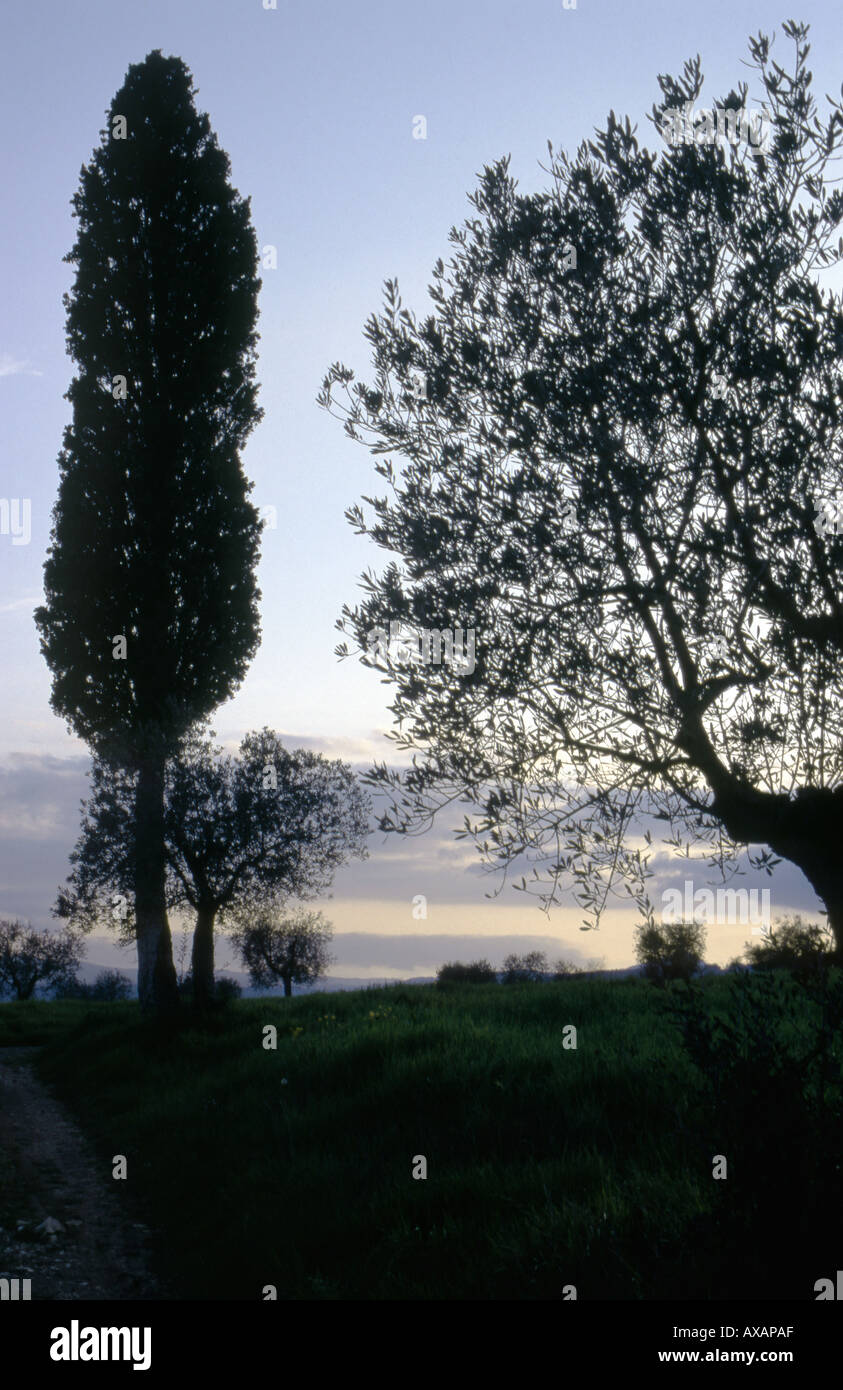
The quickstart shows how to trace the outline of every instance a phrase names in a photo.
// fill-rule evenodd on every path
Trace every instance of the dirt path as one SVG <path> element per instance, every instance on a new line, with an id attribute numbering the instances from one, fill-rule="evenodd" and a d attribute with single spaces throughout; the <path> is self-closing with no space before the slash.
<path id="1" fill-rule="evenodd" d="M 104 1164 L 68 1113 L 37 1078 L 29 1064 L 38 1047 L 0 1047 L 0 1277 L 31 1279 L 31 1300 L 154 1299 L 168 1297 L 149 1270 L 148 1229 L 135 1220 L 119 1190 L 126 1185 L 111 1179 L 110 1165 Z"/>

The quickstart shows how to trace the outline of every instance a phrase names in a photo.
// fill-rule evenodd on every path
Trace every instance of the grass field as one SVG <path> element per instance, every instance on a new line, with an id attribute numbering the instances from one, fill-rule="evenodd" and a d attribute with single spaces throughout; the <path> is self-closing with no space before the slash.
<path id="1" fill-rule="evenodd" d="M 269 1283 L 281 1299 L 562 1299 L 565 1285 L 575 1285 L 578 1299 L 812 1297 L 813 1281 L 841 1263 L 839 1156 L 813 1154 L 808 1167 L 788 1174 L 797 1140 L 817 1147 L 814 1133 L 790 1134 L 808 1112 L 785 1088 L 802 1086 L 773 1059 L 738 1097 L 691 1062 L 666 1003 L 683 985 L 661 992 L 642 982 L 570 980 L 553 984 L 406 987 L 232 1003 L 204 1027 L 188 1026 L 166 1039 L 142 1022 L 134 1004 L 36 1003 L 0 1007 L 0 1043 L 44 1042 L 38 1073 L 71 1108 L 108 1163 L 117 1152 L 128 1156 L 127 1190 L 141 1215 L 162 1233 L 156 1259 L 184 1298 L 259 1299 Z M 805 1000 L 781 1020 L 783 1047 L 795 1058 L 818 1024 Z M 709 1016 L 729 1018 L 729 982 L 714 977 L 700 987 Z M 729 1181 L 712 1180 L 712 1158 L 722 1152 L 729 1158 Z M 263 1028 L 277 1027 L 277 1051 L 263 1048 Z M 427 1158 L 427 1179 L 412 1178 L 415 1156 Z M 824 1102 L 837 1115 L 839 1074 Z M 829 1205 L 826 1229 L 805 1217 Z M 564 1028 L 576 1027 L 576 1048 L 563 1046 Z M 767 1117 L 770 1094 L 779 1096 L 780 1114 Z M 774 1165 L 775 1174 L 748 1171 L 756 1164 Z"/>

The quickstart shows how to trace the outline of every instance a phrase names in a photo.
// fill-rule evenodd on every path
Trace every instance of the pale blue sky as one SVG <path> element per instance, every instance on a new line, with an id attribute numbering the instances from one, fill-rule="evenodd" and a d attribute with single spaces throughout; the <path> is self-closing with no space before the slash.
<path id="1" fill-rule="evenodd" d="M 455 0 L 289 3 L 265 11 L 260 0 L 49 0 L 5 9 L 0 47 L 3 187 L 7 203 L 0 230 L 3 308 L 0 318 L 0 498 L 31 498 L 32 534 L 27 546 L 0 535 L 0 630 L 3 642 L 0 771 L 16 778 L 31 767 L 31 803 L 15 801 L 15 830 L 30 822 L 37 840 L 45 760 L 86 753 L 49 709 L 50 675 L 39 653 L 31 612 L 39 598 L 72 365 L 65 354 L 63 296 L 73 273 L 61 260 L 75 240 L 69 202 L 127 67 L 156 47 L 186 60 L 241 193 L 250 197 L 259 244 L 278 246 L 278 269 L 262 271 L 259 378 L 265 415 L 243 456 L 257 504 L 277 507 L 278 530 L 265 532 L 261 568 L 263 644 L 239 695 L 219 712 L 216 729 L 228 740 L 268 723 L 294 744 L 304 742 L 359 762 L 387 755 L 387 687 L 352 661 L 336 662 L 334 624 L 343 603 L 355 601 L 358 574 L 383 556 L 353 534 L 342 513 L 375 483 L 372 458 L 314 403 L 323 374 L 336 358 L 368 375 L 363 323 L 379 305 L 383 279 L 397 277 L 405 303 L 423 311 L 432 264 L 448 254 L 448 229 L 470 213 L 466 197 L 483 165 L 509 152 L 513 173 L 525 189 L 543 186 L 547 139 L 572 151 L 613 108 L 655 144 L 647 113 L 658 96 L 657 72 L 680 73 L 685 59 L 701 53 L 708 97 L 748 79 L 746 35 L 778 30 L 777 53 L 791 54 L 779 26 L 791 13 L 763 0 L 713 0 L 704 6 L 655 0 L 578 0 L 574 11 L 557 0 Z M 405 901 L 432 884 L 455 909 L 429 929 L 471 929 L 542 932 L 546 921 L 526 906 L 489 908 L 479 884 L 470 905 L 456 885 L 464 850 L 446 874 L 437 841 L 414 841 Z M 793 17 L 811 22 L 816 93 L 838 93 L 843 75 L 843 15 L 832 0 L 803 0 Z M 376 908 L 349 907 L 342 924 L 349 930 L 391 929 L 400 898 L 371 860 L 363 869 Z M 619 927 L 616 948 L 576 933 L 577 914 L 560 913 L 557 935 L 621 965 L 631 960 L 628 926 Z M 0 912 L 9 908 L 44 921 L 56 887 L 52 872 L 21 904 L 0 877 Z M 73 844 L 77 819 L 63 813 L 54 844 Z M 427 118 L 427 140 L 412 138 L 415 115 Z M 394 928 L 410 927 L 409 909 L 401 906 Z M 408 849 L 378 851 L 394 866 Z"/>

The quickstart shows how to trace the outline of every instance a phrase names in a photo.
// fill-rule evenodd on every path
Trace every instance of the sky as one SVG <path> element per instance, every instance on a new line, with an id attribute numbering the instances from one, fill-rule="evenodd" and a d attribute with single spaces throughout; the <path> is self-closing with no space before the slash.
<path id="1" fill-rule="evenodd" d="M 330 363 L 340 360 L 366 380 L 369 358 L 362 325 L 381 305 L 383 281 L 397 278 L 404 302 L 422 314 L 436 258 L 448 259 L 448 231 L 471 213 L 467 198 L 483 167 L 506 153 L 523 192 L 544 187 L 547 140 L 571 152 L 614 112 L 628 115 L 648 144 L 657 143 L 646 115 L 659 96 L 657 73 L 680 74 L 685 61 L 699 52 L 707 80 L 700 103 L 749 79 L 747 36 L 777 31 L 776 54 L 792 54 L 779 26 L 791 14 L 769 3 L 581 0 L 568 10 L 560 0 L 426 0 L 426 4 L 304 2 L 248 0 L 48 0 L 40 5 L 6 7 L 0 46 L 0 104 L 5 135 L 0 156 L 8 211 L 0 224 L 0 498 L 29 500 L 32 528 L 26 544 L 0 534 L 0 915 L 23 916 L 45 927 L 77 833 L 89 754 L 50 709 L 50 678 L 33 625 L 58 482 L 57 457 L 70 410 L 63 397 L 75 369 L 66 354 L 62 295 L 72 284 L 72 268 L 62 262 L 76 235 L 69 202 L 128 67 L 156 48 L 185 60 L 242 195 L 249 197 L 259 247 L 277 247 L 277 269 L 261 269 L 259 382 L 265 415 L 242 454 L 257 506 L 276 508 L 277 526 L 264 532 L 260 570 L 263 643 L 238 694 L 217 712 L 214 728 L 227 745 L 268 724 L 290 745 L 312 748 L 360 767 L 391 756 L 389 694 L 376 673 L 334 655 L 340 609 L 357 601 L 360 574 L 386 558 L 366 539 L 354 535 L 343 513 L 377 487 L 373 460 L 314 400 Z M 544 937 L 550 954 L 620 966 L 632 963 L 634 912 L 611 912 L 598 933 L 580 933 L 581 913 L 570 901 L 547 916 L 506 885 L 492 901 L 493 883 L 447 823 L 412 841 L 374 835 L 368 861 L 341 869 L 323 909 L 337 930 L 335 974 L 380 978 L 432 973 L 444 958 L 465 958 L 470 939 L 496 963 L 519 943 Z M 832 0 L 804 0 L 793 16 L 811 24 L 816 95 L 839 92 L 843 69 L 843 18 Z M 770 889 L 773 913 L 818 911 L 816 896 L 798 871 L 785 865 L 770 879 L 747 875 L 741 886 Z M 738 924 L 710 928 L 708 959 L 724 963 L 743 948 L 748 932 Z M 658 886 L 681 883 L 688 873 L 664 856 Z M 88 957 L 110 965 L 118 959 L 107 940 L 95 940 Z M 427 898 L 427 918 L 412 915 L 418 894 Z"/>

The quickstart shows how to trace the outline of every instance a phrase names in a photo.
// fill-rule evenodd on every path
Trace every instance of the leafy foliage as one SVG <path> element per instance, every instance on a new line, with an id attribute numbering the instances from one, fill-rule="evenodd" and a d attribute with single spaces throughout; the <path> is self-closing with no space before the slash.
<path id="1" fill-rule="evenodd" d="M 67 928 L 58 931 L 40 932 L 17 920 L 2 919 L 0 923 L 0 995 L 7 994 L 19 1000 L 27 1000 L 33 997 L 37 987 L 61 989 L 74 977 L 82 957 L 83 949 L 80 935 Z"/>
<path id="2" fill-rule="evenodd" d="M 238 981 L 230 977 L 222 976 L 214 980 L 212 999 L 218 1005 L 225 1005 L 242 996 L 242 988 Z M 188 971 L 184 975 L 179 984 L 180 995 L 188 1001 L 192 1001 L 194 996 L 194 984 L 192 972 Z"/>
<path id="3" fill-rule="evenodd" d="M 370 780 L 391 796 L 383 829 L 413 831 L 459 800 L 469 807 L 461 831 L 501 875 L 525 860 L 533 866 L 518 885 L 548 905 L 570 886 L 591 928 L 616 894 L 654 921 L 647 889 L 653 825 L 670 845 L 702 844 L 725 874 L 748 849 L 752 866 L 770 869 L 783 857 L 799 864 L 834 916 L 839 949 L 843 939 L 838 845 L 843 831 L 843 610 L 839 601 L 843 535 L 818 531 L 819 502 L 839 492 L 843 420 L 838 365 L 843 342 L 842 298 L 821 277 L 843 257 L 843 195 L 832 175 L 843 137 L 843 106 L 831 100 L 826 121 L 816 117 L 805 25 L 785 24 L 796 57 L 789 71 L 771 59 L 768 37 L 750 41 L 752 62 L 770 118 L 770 148 L 676 143 L 651 152 L 616 114 L 572 157 L 549 146 L 548 189 L 519 194 L 506 158 L 486 167 L 471 200 L 474 215 L 451 231 L 452 259 L 433 268 L 430 315 L 416 317 L 387 280 L 383 311 L 366 324 L 375 380 L 365 385 L 339 362 L 328 371 L 318 401 L 375 454 L 384 493 L 348 510 L 349 523 L 390 555 L 381 575 L 365 574 L 363 603 L 344 610 L 339 627 L 393 687 L 396 747 L 416 755 L 407 769 L 376 765 Z M 479 637 L 474 670 L 402 664 L 369 640 L 392 619 L 415 628 L 474 627 Z M 651 119 L 660 132 L 667 110 L 695 103 L 704 82 L 696 59 L 679 79 L 663 76 Z M 749 104 L 744 82 L 713 105 L 729 109 Z M 426 378 L 427 394 L 413 392 L 414 373 Z"/>
<path id="4" fill-rule="evenodd" d="M 583 968 L 564 958 L 559 958 L 554 964 L 552 968 L 552 978 L 557 981 L 573 978 L 583 973 Z"/>
<path id="5" fill-rule="evenodd" d="M 706 937 L 704 926 L 695 922 L 679 922 L 660 925 L 642 924 L 637 928 L 635 945 L 637 961 L 644 967 L 645 976 L 654 983 L 662 985 L 669 980 L 690 980 L 702 963 Z"/>
<path id="6" fill-rule="evenodd" d="M 267 910 L 242 909 L 238 914 L 241 920 L 231 938 L 248 968 L 253 988 L 270 987 L 282 980 L 286 995 L 291 995 L 293 983 L 300 985 L 314 983 L 325 971 L 333 958 L 327 950 L 334 931 L 320 912 L 310 912 L 300 909 L 287 916 L 278 916 Z"/>
<path id="7" fill-rule="evenodd" d="M 256 569 L 261 528 L 239 454 L 262 414 L 256 403 L 257 246 L 248 204 L 229 183 L 230 163 L 194 102 L 195 90 L 186 64 L 157 50 L 130 67 L 73 200 L 78 236 L 66 260 L 76 268 L 73 289 L 65 296 L 68 350 L 78 368 L 66 395 L 73 411 L 59 458 L 60 482 L 44 576 L 45 602 L 34 612 L 42 652 L 52 672 L 51 707 L 100 755 L 139 774 L 135 807 L 135 884 L 139 995 L 143 1009 L 171 1013 L 179 1003 L 165 903 L 163 823 L 163 766 L 188 728 L 236 691 L 260 642 Z"/>
<path id="8" fill-rule="evenodd" d="M 696 984 L 667 1000 L 668 1008 L 679 1025 L 685 1050 L 706 1080 L 706 1094 L 695 1102 L 695 1123 L 703 1132 L 693 1143 L 699 1166 L 711 1167 L 711 1135 L 717 1135 L 717 1150 L 728 1159 L 727 1181 L 714 1183 L 716 1207 L 686 1233 L 686 1248 L 693 1248 L 702 1266 L 715 1263 L 722 1248 L 745 1250 L 743 1283 L 785 1287 L 796 1233 L 781 1238 L 795 1191 L 801 1232 L 798 1268 L 822 1270 L 824 1257 L 843 1231 L 840 1216 L 843 1186 L 843 1072 L 840 1059 L 843 1034 L 843 975 L 826 964 L 820 972 L 791 976 L 783 972 L 738 970 L 725 984 L 727 995 L 719 1000 Z M 720 1296 L 738 1292 L 725 1281 L 720 1284 Z M 684 1113 L 679 1121 L 682 1137 L 687 1133 L 688 1117 Z"/>
<path id="9" fill-rule="evenodd" d="M 256 405 L 257 246 L 248 203 L 229 184 L 230 165 L 205 115 L 195 111 L 193 82 L 185 63 L 156 51 L 132 66 L 110 106 L 109 124 L 82 175 L 72 204 L 78 224 L 76 243 L 65 259 L 77 269 L 73 289 L 66 297 L 68 350 L 79 368 L 67 393 L 73 413 L 59 461 L 61 480 L 44 580 L 46 603 L 35 612 L 43 652 L 53 673 L 52 707 L 97 748 L 116 748 L 126 762 L 139 752 L 143 737 L 170 740 L 230 695 L 245 673 L 260 640 L 255 574 L 261 526 L 238 455 L 263 412 Z M 112 634 L 127 637 L 127 660 L 113 660 Z M 127 138 L 112 138 L 115 116 L 126 118 Z M 126 399 L 114 395 L 114 375 L 126 377 Z"/>
<path id="10" fill-rule="evenodd" d="M 521 955 L 512 953 L 505 958 L 503 965 L 503 984 L 544 981 L 549 975 L 550 969 L 545 953 L 537 950 Z"/>
<path id="11" fill-rule="evenodd" d="M 196 726 L 182 742 L 178 754 L 168 760 L 165 775 L 165 834 L 168 906 L 224 912 L 264 894 L 302 899 L 315 896 L 329 887 L 335 869 L 350 857 L 365 858 L 371 804 L 348 765 L 302 749 L 287 750 L 276 733 L 268 728 L 245 735 L 237 755 L 223 753 L 206 726 Z M 59 891 L 55 912 L 87 930 L 106 921 L 118 928 L 124 941 L 133 939 L 134 917 L 128 901 L 134 892 L 135 849 L 133 811 L 137 774 L 96 757 L 91 768 L 92 794 L 84 803 L 81 834 L 70 860 L 74 866 L 66 888 Z M 128 900 L 122 914 L 114 910 L 120 896 Z"/>
<path id="12" fill-rule="evenodd" d="M 131 980 L 123 973 L 114 969 L 105 969 L 99 972 L 94 982 L 89 984 L 77 977 L 66 982 L 56 990 L 55 997 L 62 999 L 87 999 L 100 1002 L 111 1002 L 128 1000 L 133 997 L 134 991 Z"/>
<path id="13" fill-rule="evenodd" d="M 756 970 L 785 969 L 799 977 L 820 979 L 825 976 L 834 953 L 834 938 L 828 924 L 806 923 L 798 913 L 777 920 L 768 937 L 749 945 L 745 953 L 746 962 Z"/>
<path id="14" fill-rule="evenodd" d="M 441 986 L 464 984 L 484 984 L 496 982 L 497 976 L 495 971 L 486 958 L 467 963 L 457 962 L 450 962 L 442 965 L 437 972 L 437 984 Z"/>

